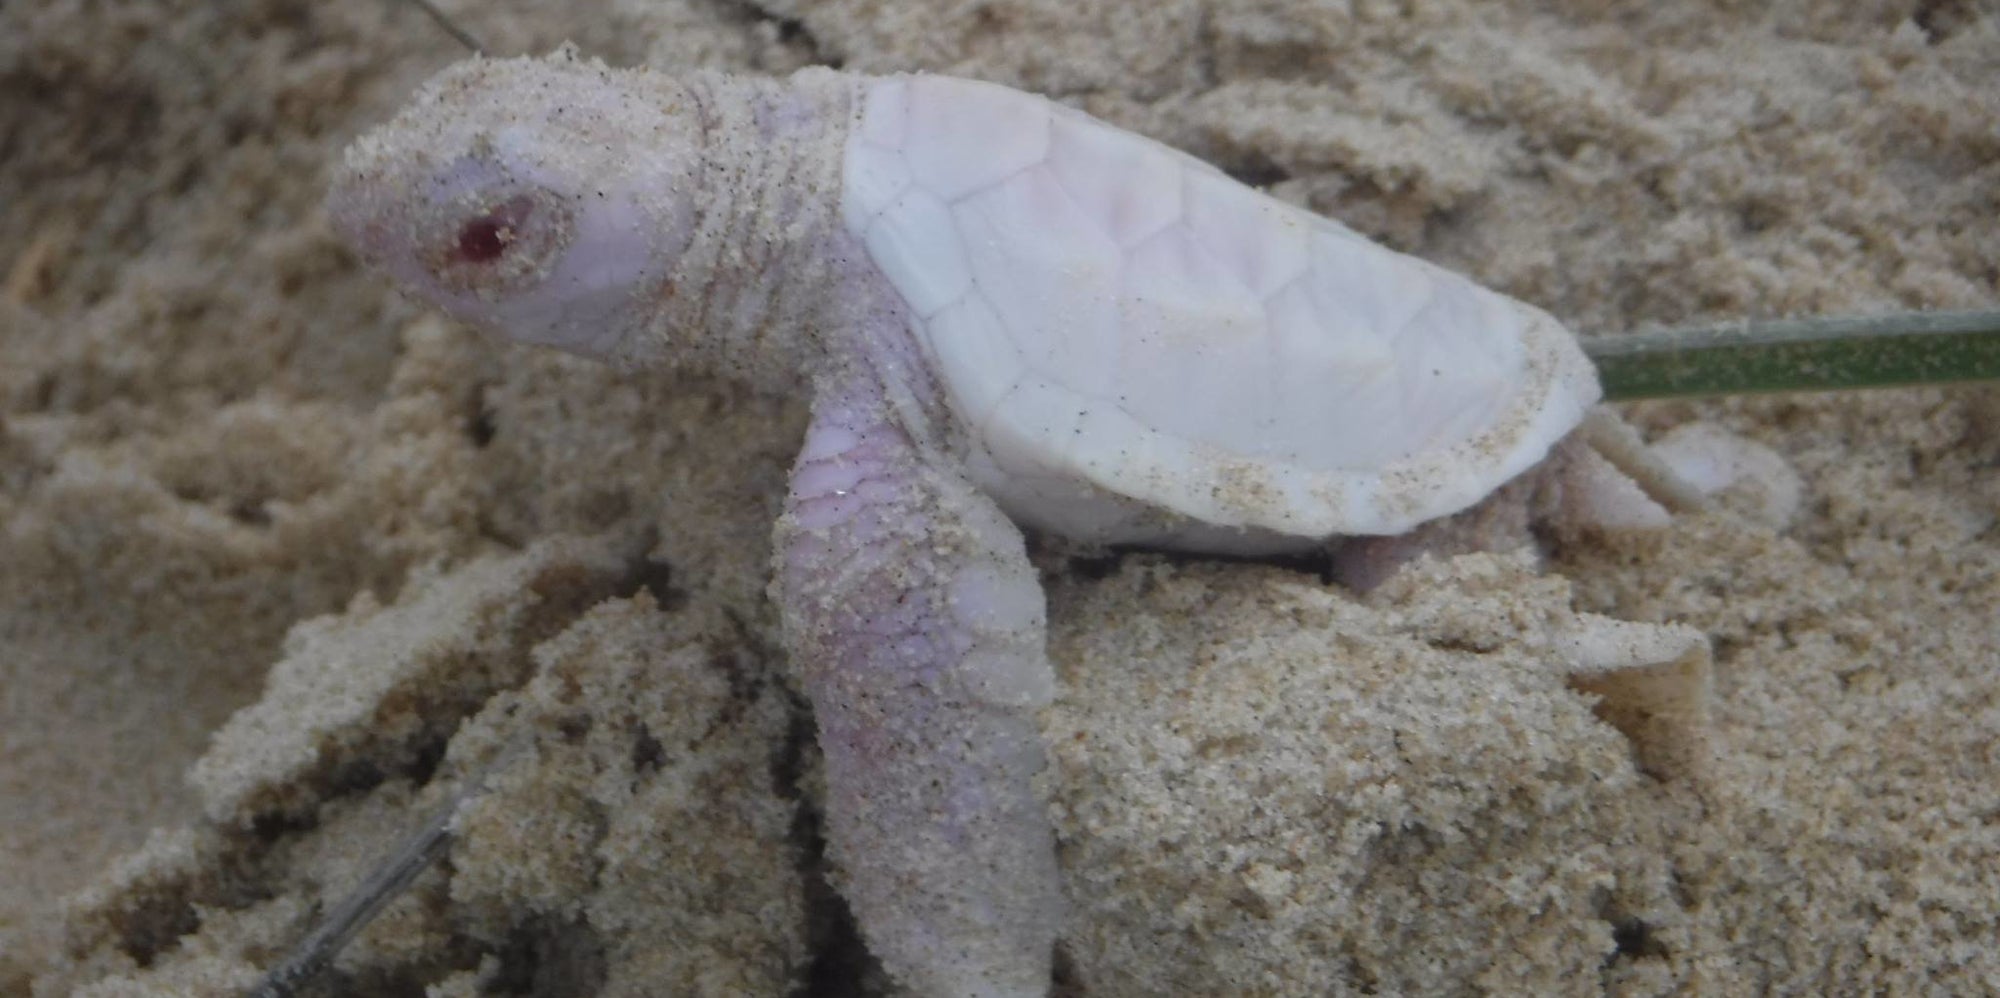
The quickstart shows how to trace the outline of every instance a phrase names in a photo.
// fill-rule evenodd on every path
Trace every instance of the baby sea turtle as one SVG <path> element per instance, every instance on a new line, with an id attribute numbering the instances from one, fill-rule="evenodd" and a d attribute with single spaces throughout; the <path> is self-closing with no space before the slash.
<path id="1" fill-rule="evenodd" d="M 336 225 L 366 259 L 410 292 L 485 330 L 628 365 L 677 364 L 811 397 L 811 420 L 776 533 L 774 597 L 826 754 L 828 837 L 846 895 L 871 948 L 903 985 L 930 995 L 1043 995 L 1062 907 L 1050 823 L 1031 779 L 1044 765 L 1035 712 L 1052 698 L 1041 592 L 1017 524 L 1093 542 L 1136 542 L 1213 552 L 1264 552 L 1353 535 L 1393 535 L 1466 508 L 1541 460 L 1600 396 L 1593 370 L 1571 336 L 1547 314 L 1240 185 L 1201 161 L 1039 97 L 985 83 L 934 76 L 868 77 L 810 68 L 785 79 L 614 70 L 563 51 L 545 60 L 474 60 L 444 72 L 401 115 L 352 146 L 329 202 Z"/>

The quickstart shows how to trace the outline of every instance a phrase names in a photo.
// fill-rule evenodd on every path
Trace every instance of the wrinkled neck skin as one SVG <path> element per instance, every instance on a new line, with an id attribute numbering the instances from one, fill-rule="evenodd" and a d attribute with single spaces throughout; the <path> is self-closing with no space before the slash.
<path id="1" fill-rule="evenodd" d="M 660 306 L 649 328 L 612 355 L 626 365 L 665 362 L 738 380 L 766 392 L 799 395 L 830 379 L 853 385 L 857 374 L 877 387 L 922 451 L 945 446 L 942 393 L 910 332 L 903 300 L 875 268 L 860 241 L 842 223 L 843 151 L 866 79 L 813 67 L 783 80 L 702 72 L 682 80 L 700 115 L 704 144 L 695 190 L 700 191 L 685 248 L 659 294 Z"/>
<path id="2" fill-rule="evenodd" d="M 838 326 L 860 272 L 842 273 L 855 254 L 842 252 L 837 199 L 842 185 L 840 152 L 854 104 L 854 82 L 827 71 L 804 71 L 785 81 L 700 72 L 679 80 L 698 117 L 700 152 L 690 179 L 691 211 L 661 234 L 659 250 L 676 257 L 640 330 L 621 330 L 607 346 L 608 358 L 626 366 L 672 365 L 740 380 L 770 391 L 798 389 Z"/>

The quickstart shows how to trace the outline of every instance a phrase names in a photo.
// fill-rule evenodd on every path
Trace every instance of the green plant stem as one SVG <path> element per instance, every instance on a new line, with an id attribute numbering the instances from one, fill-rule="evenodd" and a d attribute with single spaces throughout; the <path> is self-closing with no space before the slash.
<path id="1" fill-rule="evenodd" d="M 2000 379 L 2000 309 L 1746 322 L 1720 326 L 1647 332 L 1585 341 L 1584 348 L 1598 367 L 1607 399 L 1616 401 L 1667 397 L 1872 388 Z"/>

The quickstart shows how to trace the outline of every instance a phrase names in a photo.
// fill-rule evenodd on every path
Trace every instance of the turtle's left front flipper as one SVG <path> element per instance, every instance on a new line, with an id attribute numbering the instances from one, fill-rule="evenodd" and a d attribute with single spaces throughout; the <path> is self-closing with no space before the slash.
<path id="1" fill-rule="evenodd" d="M 1017 529 L 955 469 L 926 462 L 870 372 L 823 376 L 777 537 L 775 595 L 782 609 L 787 643 L 815 710 L 826 761 L 828 842 L 865 939 L 893 976 L 916 994 L 946 996 L 1044 996 L 1061 904 L 1050 821 L 1032 780 L 1045 761 L 1035 714 L 1052 694 L 1053 675 L 1046 658 L 1044 600 Z"/>

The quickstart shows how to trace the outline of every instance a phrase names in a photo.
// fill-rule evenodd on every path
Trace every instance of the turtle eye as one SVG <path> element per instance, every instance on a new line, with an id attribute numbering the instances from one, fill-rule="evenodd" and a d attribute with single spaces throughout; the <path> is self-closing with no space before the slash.
<path id="1" fill-rule="evenodd" d="M 522 235 L 533 209 L 533 201 L 525 196 L 517 196 L 492 207 L 462 223 L 456 238 L 456 255 L 463 263 L 484 264 L 499 260 Z"/>
<path id="2" fill-rule="evenodd" d="M 471 293 L 488 298 L 521 292 L 540 280 L 574 237 L 574 213 L 563 200 L 542 189 L 516 190 L 475 196 L 441 206 L 434 230 L 438 235 L 420 260 L 431 278 L 448 291 Z"/>

